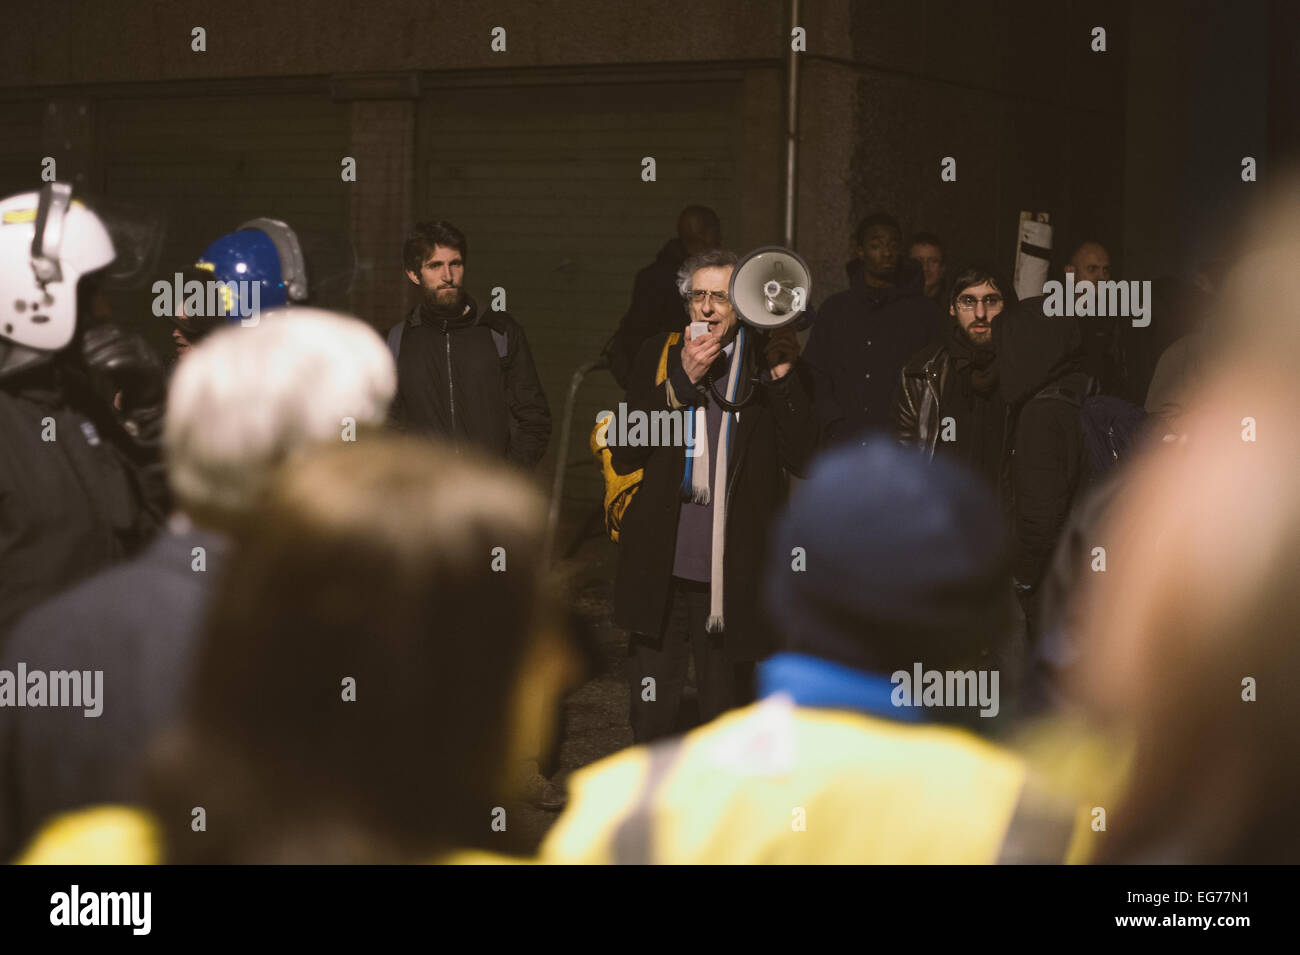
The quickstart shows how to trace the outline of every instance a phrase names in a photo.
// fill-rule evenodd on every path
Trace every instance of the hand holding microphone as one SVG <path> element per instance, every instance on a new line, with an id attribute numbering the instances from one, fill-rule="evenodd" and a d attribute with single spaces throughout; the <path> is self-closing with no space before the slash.
<path id="1" fill-rule="evenodd" d="M 692 327 L 706 323 L 691 323 L 685 330 L 681 357 L 683 368 L 692 383 L 697 384 L 704 376 L 716 360 L 722 349 L 721 343 L 717 336 L 710 333 L 698 334 L 699 329 Z"/>

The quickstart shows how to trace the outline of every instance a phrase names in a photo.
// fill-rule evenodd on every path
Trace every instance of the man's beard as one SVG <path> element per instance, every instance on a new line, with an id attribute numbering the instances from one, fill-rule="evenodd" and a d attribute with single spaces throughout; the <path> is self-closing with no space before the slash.
<path id="1" fill-rule="evenodd" d="M 976 338 L 974 334 L 975 330 L 973 326 L 963 328 L 963 332 L 968 341 L 973 345 L 980 347 L 988 347 L 992 346 L 991 325 L 978 330 L 982 337 Z"/>
<path id="2" fill-rule="evenodd" d="M 458 317 L 463 311 L 465 307 L 465 293 L 462 287 L 445 287 L 427 291 L 425 295 L 425 304 L 432 313 L 441 317 Z M 454 290 L 454 297 L 446 294 Z"/>

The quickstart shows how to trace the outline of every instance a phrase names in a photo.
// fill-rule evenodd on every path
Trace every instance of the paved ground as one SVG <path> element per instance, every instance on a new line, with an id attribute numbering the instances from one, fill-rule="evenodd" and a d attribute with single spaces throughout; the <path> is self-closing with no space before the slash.
<path id="1" fill-rule="evenodd" d="M 563 562 L 562 569 L 573 579 L 578 611 L 592 628 L 599 645 L 601 665 L 597 673 L 566 699 L 557 768 L 551 778 L 562 785 L 568 773 L 632 744 L 632 737 L 628 719 L 628 701 L 622 666 L 626 648 L 626 633 L 614 629 L 610 622 L 612 583 L 617 548 L 600 531 L 600 536 L 588 536 L 573 556 Z M 508 817 L 517 834 L 535 847 L 559 815 L 522 802 L 508 809 Z M 562 546 L 573 540 L 583 515 L 566 515 L 558 538 Z"/>

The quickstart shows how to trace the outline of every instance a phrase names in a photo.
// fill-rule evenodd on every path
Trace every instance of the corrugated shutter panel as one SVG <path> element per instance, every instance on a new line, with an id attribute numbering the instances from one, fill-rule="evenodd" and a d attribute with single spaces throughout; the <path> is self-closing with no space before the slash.
<path id="1" fill-rule="evenodd" d="M 486 305 L 493 287 L 506 288 L 508 309 L 525 327 L 555 419 L 552 447 L 539 472 L 549 484 L 553 471 L 565 398 L 574 369 L 597 355 L 627 308 L 633 278 L 674 234 L 677 214 L 685 204 L 712 205 L 722 219 L 725 239 L 739 234 L 740 140 L 739 82 L 565 85 L 441 90 L 423 99 L 420 112 L 416 219 L 444 218 L 462 228 L 469 241 L 467 280 L 472 295 Z M 611 376 L 604 372 L 591 376 L 579 395 L 567 460 L 590 459 L 586 444 L 597 410 L 615 407 L 622 396 Z M 602 485 L 593 464 L 569 469 L 565 499 L 597 500 Z M 642 158 L 655 158 L 657 182 L 642 181 Z"/>
<path id="2" fill-rule="evenodd" d="M 43 119 L 45 105 L 43 101 L 12 101 L 0 103 L 0 166 L 0 197 L 24 191 L 39 189 L 43 184 L 41 180 L 43 148 Z"/>
<path id="3" fill-rule="evenodd" d="M 349 250 L 346 184 L 340 180 L 340 160 L 348 154 L 349 118 L 347 107 L 322 95 L 191 96 L 111 100 L 100 103 L 100 157 L 103 193 L 112 198 L 131 201 L 168 214 L 168 235 L 159 277 L 168 278 L 178 269 L 193 262 L 211 241 L 250 218 L 268 216 L 285 220 L 298 232 L 305 250 Z M 149 326 L 155 341 L 167 334 L 166 324 L 151 318 L 152 297 L 147 288 L 138 293 L 120 293 L 112 299 L 115 317 Z M 336 272 L 339 265 L 331 261 L 329 271 Z"/>

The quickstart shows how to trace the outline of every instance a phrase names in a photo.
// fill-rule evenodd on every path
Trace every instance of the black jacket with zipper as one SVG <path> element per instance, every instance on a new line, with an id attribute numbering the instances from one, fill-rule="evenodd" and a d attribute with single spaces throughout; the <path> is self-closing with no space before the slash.
<path id="1" fill-rule="evenodd" d="M 933 458 L 939 430 L 939 398 L 946 388 L 952 363 L 946 344 L 942 339 L 925 346 L 903 365 L 896 390 L 891 428 L 895 440 L 901 445 L 917 447 L 929 458 Z"/>
<path id="2" fill-rule="evenodd" d="M 809 368 L 800 359 L 780 380 L 771 380 L 765 368 L 754 387 L 754 400 L 741 408 L 728 460 L 728 486 L 724 560 L 724 649 L 731 661 L 759 660 L 774 649 L 776 636 L 760 604 L 762 573 L 767 556 L 768 526 L 786 497 L 787 471 L 802 477 L 819 443 L 819 431 L 810 395 Z M 634 632 L 659 636 L 664 626 L 673 571 L 685 460 L 683 447 L 612 447 L 612 465 L 620 474 L 644 467 L 643 479 L 623 518 L 614 596 L 614 625 Z M 668 376 L 664 384 L 653 385 L 667 335 L 659 334 L 644 343 L 633 366 L 626 401 L 628 411 L 683 411 L 689 404 L 707 401 L 707 384 L 692 385 L 681 364 L 681 344 L 670 346 L 667 357 Z M 744 356 L 745 379 L 757 374 L 763 363 L 762 346 L 753 336 Z M 742 382 L 740 394 L 744 395 L 749 385 Z"/>
<path id="3" fill-rule="evenodd" d="M 1015 545 L 1014 571 L 1032 634 L 1037 631 L 1037 589 L 1086 473 L 1085 448 L 1078 403 L 1051 398 L 1053 392 L 1064 390 L 1087 396 L 1096 386 L 1081 369 L 1081 334 L 1077 320 L 1045 317 L 1041 296 L 1011 307 L 993 323 L 1000 389 L 1007 407 L 999 494 Z M 952 358 L 942 340 L 925 347 L 903 366 L 897 387 L 891 432 L 898 442 L 933 457 L 940 429 L 939 402 L 951 379 Z"/>
<path id="4" fill-rule="evenodd" d="M 910 262 L 900 270 L 901 286 L 881 289 L 870 287 L 863 282 L 826 300 L 818 310 L 803 358 L 813 369 L 814 401 L 828 445 L 861 439 L 867 430 L 883 430 L 889 428 L 893 390 L 899 370 L 910 355 L 941 331 L 943 320 L 940 308 L 924 295 L 924 278 L 917 265 Z"/>
<path id="5" fill-rule="evenodd" d="M 468 299 L 462 316 L 446 319 L 421 306 L 414 308 L 406 320 L 397 361 L 398 387 L 390 418 L 403 430 L 438 435 L 457 445 L 470 444 L 531 469 L 546 453 L 551 430 L 551 414 L 522 327 L 507 312 L 479 311 L 472 299 Z M 504 337 L 504 354 L 496 339 Z"/>

